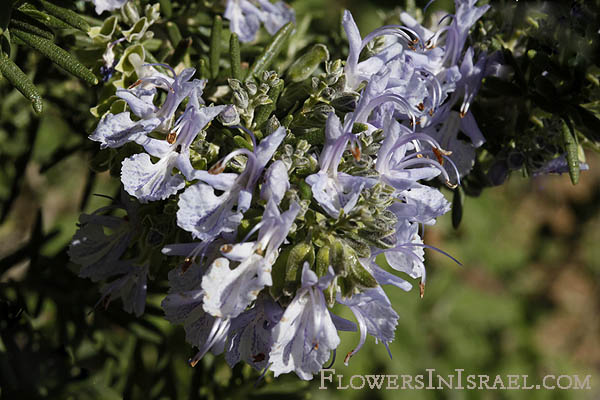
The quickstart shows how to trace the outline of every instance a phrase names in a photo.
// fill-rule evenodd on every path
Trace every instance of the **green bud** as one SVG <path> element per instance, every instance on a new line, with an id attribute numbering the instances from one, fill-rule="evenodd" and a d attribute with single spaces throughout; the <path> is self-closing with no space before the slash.
<path id="1" fill-rule="evenodd" d="M 282 299 L 284 299 L 284 295 L 283 290 L 285 283 L 287 261 L 292 247 L 288 246 L 282 249 L 272 268 L 271 274 L 273 283 L 271 287 L 269 288 L 269 292 L 275 301 L 282 303 Z M 292 299 L 288 297 L 288 301 Z"/>
<path id="2" fill-rule="evenodd" d="M 330 255 L 330 261 L 332 268 L 333 266 L 334 271 L 337 276 L 346 276 L 347 274 L 346 268 L 344 247 L 342 242 L 338 240 L 334 240 L 331 244 Z"/>
<path id="3" fill-rule="evenodd" d="M 346 232 L 345 238 L 346 242 L 350 244 L 351 248 L 355 250 L 357 254 L 360 258 L 365 258 L 370 257 L 371 253 L 369 243 L 358 235 L 350 232 Z"/>
<path id="4" fill-rule="evenodd" d="M 352 127 L 352 133 L 357 134 L 368 130 L 368 126 L 366 124 L 356 122 L 358 123 L 354 123 Z"/>
<path id="5" fill-rule="evenodd" d="M 312 244 L 301 242 L 292 247 L 286 263 L 284 294 L 291 296 L 294 294 L 296 289 L 300 283 L 303 266 L 306 261 L 311 267 L 315 260 L 315 252 Z"/>
<path id="6" fill-rule="evenodd" d="M 311 200 L 312 198 L 312 190 L 310 185 L 309 185 L 303 180 L 298 184 L 299 194 L 301 199 L 304 200 Z"/>
<path id="7" fill-rule="evenodd" d="M 330 264 L 330 246 L 326 245 L 321 247 L 317 253 L 316 260 L 316 273 L 318 277 L 325 276 L 328 272 Z M 336 279 L 323 291 L 327 302 L 328 306 L 332 307 L 335 303 L 335 300 L 337 288 Z"/>

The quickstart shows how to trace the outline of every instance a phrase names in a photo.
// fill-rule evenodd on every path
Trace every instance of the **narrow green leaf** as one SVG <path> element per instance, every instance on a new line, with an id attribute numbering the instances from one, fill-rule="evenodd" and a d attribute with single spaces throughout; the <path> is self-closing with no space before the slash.
<path id="1" fill-rule="evenodd" d="M 219 64 L 221 53 L 221 47 L 222 25 L 222 18 L 218 15 L 216 15 L 213 22 L 211 33 L 211 41 L 209 53 L 210 61 L 210 67 L 211 77 L 216 80 L 219 70 Z"/>
<path id="2" fill-rule="evenodd" d="M 39 0 L 40 3 L 45 10 L 51 15 L 71 26 L 84 32 L 87 32 L 90 28 L 89 24 L 82 18 L 76 13 L 70 10 L 56 5 L 45 0 Z"/>
<path id="3" fill-rule="evenodd" d="M 567 162 L 569 170 L 569 174 L 573 185 L 577 184 L 579 180 L 580 170 L 578 154 L 578 147 L 570 127 L 563 119 L 561 128 L 562 130 L 563 145 L 566 151 Z"/>
<path id="4" fill-rule="evenodd" d="M 241 64 L 240 47 L 238 35 L 235 33 L 231 33 L 230 40 L 230 55 L 231 73 L 231 77 L 235 79 L 242 80 L 241 73 Z"/>
<path id="5" fill-rule="evenodd" d="M 294 26 L 293 22 L 289 22 L 281 28 L 273 37 L 270 43 L 265 48 L 263 51 L 254 62 L 250 68 L 246 79 L 256 76 L 266 70 L 271 64 L 283 48 L 284 45 L 293 32 Z"/>
<path id="6" fill-rule="evenodd" d="M 290 78 L 292 82 L 300 82 L 309 78 L 322 62 L 329 59 L 329 53 L 327 47 L 322 44 L 316 44 L 311 49 L 296 60 L 289 68 L 287 72 L 288 77 Z"/>
<path id="7" fill-rule="evenodd" d="M 166 25 L 169 38 L 174 48 L 175 47 L 176 47 L 182 39 L 182 36 L 180 31 L 177 25 L 169 20 Z"/>
<path id="8" fill-rule="evenodd" d="M 13 33 L 25 43 L 47 57 L 55 63 L 70 73 L 90 84 L 94 85 L 98 83 L 96 76 L 92 72 L 66 51 L 56 45 L 51 41 L 24 31 L 17 30 L 13 30 Z"/>
<path id="9" fill-rule="evenodd" d="M 32 107 L 36 113 L 41 113 L 43 109 L 42 99 L 36 87 L 23 71 L 10 59 L 3 53 L 0 53 L 0 71 L 3 76 L 32 103 Z"/>
<path id="10" fill-rule="evenodd" d="M 172 5 L 171 0 L 159 0 L 160 6 L 160 10 L 162 14 L 166 19 L 170 19 L 172 15 Z"/>
<path id="11" fill-rule="evenodd" d="M 199 68 L 198 68 L 200 75 L 201 79 L 206 79 L 210 78 L 210 71 L 208 67 L 207 62 L 204 58 L 203 58 L 199 60 L 198 64 Z"/>
<path id="12" fill-rule="evenodd" d="M 10 23 L 10 27 L 37 35 L 50 40 L 54 40 L 54 34 L 52 30 L 39 21 L 22 12 L 16 9 Z"/>

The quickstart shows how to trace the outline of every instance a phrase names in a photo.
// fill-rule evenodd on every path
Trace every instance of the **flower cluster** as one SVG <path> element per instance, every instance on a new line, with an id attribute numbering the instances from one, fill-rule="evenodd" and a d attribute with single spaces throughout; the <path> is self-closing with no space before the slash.
<path id="1" fill-rule="evenodd" d="M 267 0 L 228 0 L 224 16 L 230 23 L 230 30 L 238 35 L 240 42 L 250 42 L 254 40 L 259 29 L 263 23 L 269 34 L 273 35 L 286 23 L 295 21 L 295 11 L 285 3 L 281 1 L 274 4 Z"/>
<path id="2" fill-rule="evenodd" d="M 84 217 L 71 245 L 71 260 L 82 265 L 80 276 L 100 280 L 124 274 L 105 288 L 105 299 L 120 294 L 127 310 L 141 315 L 149 263 L 158 263 L 143 250 L 158 245 L 166 257 L 157 264 L 178 264 L 168 272 L 169 292 L 161 304 L 169 321 L 184 326 L 187 341 L 199 349 L 190 362 L 193 366 L 208 352 L 223 353 L 231 367 L 242 360 L 258 370 L 273 371 L 275 376 L 293 371 L 302 379 L 309 379 L 322 367 L 340 343 L 339 330 L 357 330 L 357 326 L 333 313 L 335 304 L 349 308 L 355 316 L 360 334 L 357 346 L 345 358 L 345 363 L 360 350 L 368 334 L 387 346 L 394 338 L 398 317 L 382 286 L 390 284 L 408 292 L 413 285 L 392 272 L 402 272 L 419 282 L 421 297 L 425 287 L 424 244 L 419 231 L 451 208 L 437 186 L 437 180 L 453 188 L 473 164 L 475 149 L 485 141 L 469 108 L 483 77 L 493 71 L 498 62 L 465 46 L 469 29 L 489 7 L 477 7 L 474 0 L 456 0 L 456 10 L 435 33 L 427 29 L 406 14 L 401 14 L 405 26 L 384 26 L 362 38 L 350 12 L 344 12 L 343 23 L 349 44 L 347 61 L 326 62 L 326 72 L 308 79 L 312 93 L 298 113 L 284 117 L 294 107 L 294 82 L 281 93 L 285 80 L 271 70 L 242 80 L 231 79 L 222 90 L 231 97 L 216 97 L 218 105 L 207 105 L 202 95 L 209 81 L 193 78 L 196 69 L 138 62 L 134 67 L 138 79 L 127 88 L 118 88 L 115 95 L 127 104 L 127 110 L 108 109 L 89 138 L 105 149 L 129 148 L 119 168 L 128 218 L 106 215 L 108 208 Z M 295 15 L 282 4 L 259 0 L 260 9 L 246 0 L 229 0 L 225 16 L 242 41 L 252 40 L 261 21 L 272 34 Z M 165 219 L 178 227 L 173 234 L 163 233 L 161 240 L 149 240 L 140 212 L 148 219 Z M 361 51 L 374 42 L 369 55 L 361 60 Z M 380 254 L 392 270 L 375 263 Z M 143 235 L 143 247 L 130 244 Z M 468 142 L 457 138 L 460 131 L 468 137 Z"/>

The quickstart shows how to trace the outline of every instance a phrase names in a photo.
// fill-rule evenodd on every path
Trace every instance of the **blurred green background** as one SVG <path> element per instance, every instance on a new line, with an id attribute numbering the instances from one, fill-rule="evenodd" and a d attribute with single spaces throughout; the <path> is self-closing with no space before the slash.
<path id="1" fill-rule="evenodd" d="M 222 357 L 207 356 L 193 369 L 186 362 L 195 352 L 184 340 L 183 329 L 166 323 L 159 305 L 166 286 L 155 282 L 149 284 L 149 305 L 145 316 L 137 320 L 121 310 L 118 303 L 92 310 L 99 296 L 98 286 L 76 276 L 76 267 L 69 263 L 65 247 L 73 234 L 80 211 L 91 212 L 108 202 L 92 193 L 116 194 L 119 186 L 106 174 L 94 174 L 87 166 L 97 147 L 85 138 L 95 124 L 87 109 L 96 102 L 93 91 L 62 73 L 32 52 L 18 52 L 19 65 L 25 65 L 44 96 L 46 111 L 40 119 L 33 116 L 29 104 L 4 81 L 0 81 L 0 398 L 114 399 L 203 398 L 212 399 L 267 398 L 362 399 L 600 399 L 600 156 L 588 153 L 589 172 L 583 172 L 579 185 L 572 186 L 567 175 L 524 179 L 514 175 L 504 186 L 485 190 L 479 198 L 467 198 L 461 227 L 454 231 L 448 214 L 426 231 L 425 242 L 449 252 L 463 263 L 462 268 L 438 253 L 427 250 L 428 283 L 422 300 L 416 290 L 406 293 L 394 288 L 385 288 L 400 318 L 390 359 L 384 346 L 368 338 L 365 347 L 344 366 L 343 358 L 358 342 L 358 333 L 343 333 L 334 368 L 338 374 L 423 374 L 432 367 L 442 376 L 464 368 L 464 374 L 528 374 L 535 385 L 547 374 L 591 375 L 592 391 L 535 390 L 531 391 L 355 391 L 319 390 L 319 376 L 313 382 L 300 382 L 293 374 L 275 379 L 269 376 L 255 388 L 258 374 L 240 364 L 230 371 Z M 351 8 L 364 34 L 390 17 L 379 10 L 395 4 L 389 2 L 337 2 L 330 8 L 333 21 L 340 7 Z M 294 7 L 318 8 L 320 1 L 295 2 Z M 348 310 L 338 309 L 339 314 L 353 320 Z M 433 7 L 442 7 L 451 2 L 438 2 Z"/>

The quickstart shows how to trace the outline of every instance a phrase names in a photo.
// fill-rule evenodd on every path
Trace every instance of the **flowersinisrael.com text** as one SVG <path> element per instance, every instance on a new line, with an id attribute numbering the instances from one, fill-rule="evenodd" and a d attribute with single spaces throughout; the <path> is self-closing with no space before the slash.
<path id="1" fill-rule="evenodd" d="M 319 389 L 350 390 L 441 390 L 445 389 L 458 390 L 573 390 L 591 390 L 591 375 L 546 375 L 538 379 L 531 378 L 527 375 L 516 374 L 496 375 L 474 374 L 466 374 L 464 369 L 455 369 L 455 374 L 443 375 L 437 374 L 435 369 L 426 369 L 424 374 L 412 375 L 389 375 L 385 374 L 375 375 L 353 375 L 349 376 L 336 373 L 335 369 L 321 369 L 320 374 L 320 384 Z"/>

